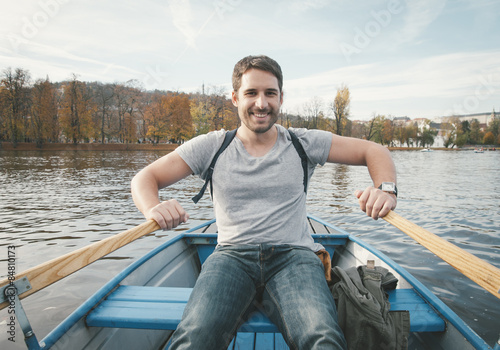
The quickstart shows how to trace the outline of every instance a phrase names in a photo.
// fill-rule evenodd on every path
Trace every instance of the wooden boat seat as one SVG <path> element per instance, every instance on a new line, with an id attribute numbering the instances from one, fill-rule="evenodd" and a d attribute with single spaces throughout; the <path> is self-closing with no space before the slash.
<path id="1" fill-rule="evenodd" d="M 102 327 L 148 329 L 175 330 L 180 320 L 192 288 L 133 286 L 120 286 L 86 316 L 86 324 L 91 327 Z M 445 330 L 445 322 L 413 289 L 397 289 L 389 292 L 389 300 L 391 304 L 391 310 L 410 310 L 410 327 L 412 332 L 440 332 Z M 263 313 L 256 311 L 246 323 L 241 326 L 239 332 L 264 333 L 272 333 L 279 332 L 276 326 Z"/>

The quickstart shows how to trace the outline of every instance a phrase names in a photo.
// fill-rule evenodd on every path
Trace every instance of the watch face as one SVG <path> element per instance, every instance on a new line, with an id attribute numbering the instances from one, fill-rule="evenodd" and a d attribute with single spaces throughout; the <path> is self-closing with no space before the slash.
<path id="1" fill-rule="evenodd" d="M 381 190 L 383 191 L 390 192 L 394 192 L 395 190 L 395 185 L 392 183 L 382 183 L 382 187 Z"/>

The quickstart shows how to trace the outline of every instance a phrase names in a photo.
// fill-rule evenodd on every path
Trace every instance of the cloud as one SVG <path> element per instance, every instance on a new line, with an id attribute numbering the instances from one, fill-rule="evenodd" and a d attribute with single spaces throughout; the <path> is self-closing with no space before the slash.
<path id="1" fill-rule="evenodd" d="M 171 0 L 169 3 L 169 8 L 171 13 L 172 19 L 174 25 L 184 36 L 186 40 L 187 46 L 195 48 L 196 46 L 195 40 L 197 36 L 197 30 L 193 26 L 193 15 L 191 9 L 191 5 L 189 0 Z"/>
<path id="2" fill-rule="evenodd" d="M 329 5 L 329 0 L 296 0 L 289 3 L 289 6 L 292 11 L 296 11 L 300 12 L 310 10 L 317 10 L 325 7 Z"/>
<path id="3" fill-rule="evenodd" d="M 75 54 L 63 48 L 51 45 L 44 44 L 19 37 L 17 39 L 22 48 L 19 53 L 15 54 L 12 50 L 3 48 L 0 52 L 6 55 L 0 55 L 0 65 L 11 66 L 12 57 L 15 57 L 16 67 L 21 67 L 34 72 L 33 78 L 44 78 L 47 74 L 53 80 L 64 80 L 68 78 L 71 73 L 82 74 L 83 80 L 98 80 L 102 81 L 107 78 L 111 81 L 115 80 L 119 76 L 124 78 L 141 74 L 142 73 L 129 67 L 94 59 L 87 57 L 82 54 Z"/>
<path id="4" fill-rule="evenodd" d="M 406 1 L 406 13 L 404 17 L 404 26 L 400 32 L 399 39 L 401 43 L 411 42 L 418 38 L 424 30 L 426 30 L 428 26 L 436 20 L 442 12 L 446 4 L 446 0 L 420 0 L 418 1 Z"/>
<path id="5" fill-rule="evenodd" d="M 433 56 L 428 58 L 409 60 L 402 63 L 387 62 L 349 66 L 291 80 L 285 80 L 284 84 L 285 98 L 285 109 L 297 110 L 313 96 L 318 96 L 329 102 L 334 98 L 339 86 L 344 83 L 349 87 L 352 99 L 353 112 L 357 111 L 355 106 L 363 105 L 373 109 L 377 106 L 389 110 L 395 103 L 408 107 L 399 107 L 399 114 L 406 115 L 409 111 L 410 106 L 415 106 L 416 101 L 424 100 L 442 104 L 441 110 L 448 109 L 451 100 L 462 99 L 481 93 L 481 101 L 494 97 L 490 91 L 500 91 L 500 69 L 497 64 L 500 60 L 500 50 L 471 53 L 467 52 Z M 429 111 L 427 105 L 420 105 L 419 109 L 425 114 L 439 113 Z M 365 111 L 359 114 L 370 115 L 370 111 Z"/>

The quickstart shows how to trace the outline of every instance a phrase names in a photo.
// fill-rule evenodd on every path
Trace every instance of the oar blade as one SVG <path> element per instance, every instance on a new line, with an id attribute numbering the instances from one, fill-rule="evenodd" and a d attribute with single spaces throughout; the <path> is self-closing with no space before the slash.
<path id="1" fill-rule="evenodd" d="M 32 289 L 20 295 L 20 299 L 24 298 L 75 272 L 121 247 L 143 236 L 153 232 L 160 228 L 158 224 L 153 220 L 149 220 L 140 225 L 87 246 L 29 269 L 16 275 L 16 280 L 27 277 Z M 10 284 L 9 279 L 0 280 L 0 287 Z M 0 310 L 6 307 L 8 303 L 4 302 L 0 304 Z"/>
<path id="2" fill-rule="evenodd" d="M 500 299 L 500 269 L 494 266 L 438 236 L 409 221 L 392 211 L 390 211 L 383 219 L 399 229 L 439 257 L 473 281 Z"/>

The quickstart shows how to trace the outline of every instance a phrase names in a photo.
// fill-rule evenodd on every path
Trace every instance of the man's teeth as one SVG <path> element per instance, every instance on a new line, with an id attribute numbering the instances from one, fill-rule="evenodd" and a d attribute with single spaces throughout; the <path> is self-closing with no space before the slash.
<path id="1" fill-rule="evenodd" d="M 267 112 L 266 114 L 259 114 L 255 113 L 254 115 L 259 118 L 263 118 L 267 116 Z"/>

